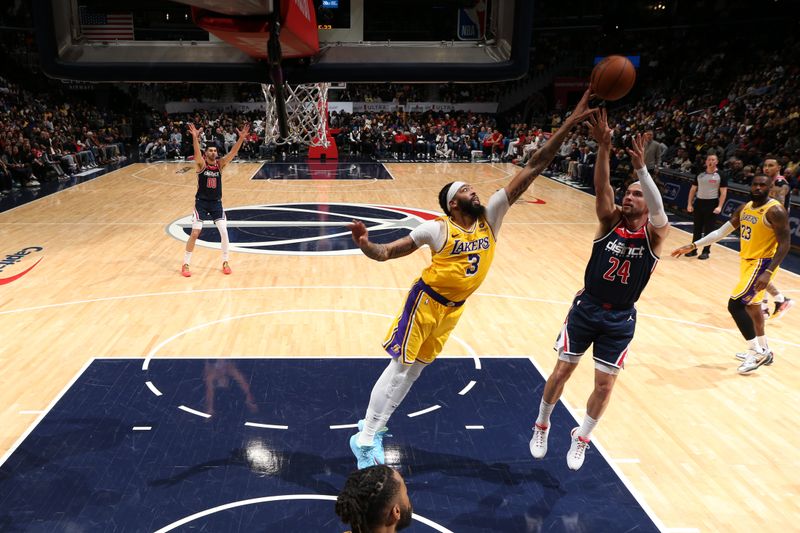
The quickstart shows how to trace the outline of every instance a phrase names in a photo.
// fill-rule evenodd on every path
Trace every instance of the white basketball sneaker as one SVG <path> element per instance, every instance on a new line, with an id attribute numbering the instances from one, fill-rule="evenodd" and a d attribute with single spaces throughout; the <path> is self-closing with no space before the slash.
<path id="1" fill-rule="evenodd" d="M 769 364 L 773 361 L 773 356 L 771 352 L 757 353 L 748 351 L 744 361 L 737 369 L 738 373 L 743 375 L 748 374 L 754 371 L 759 367 L 765 364 Z"/>
<path id="2" fill-rule="evenodd" d="M 576 471 L 581 468 L 584 462 L 586 450 L 590 447 L 589 444 L 590 440 L 576 435 L 579 428 L 577 427 L 571 431 L 571 444 L 567 456 L 567 465 L 571 470 Z"/>
<path id="3" fill-rule="evenodd" d="M 736 358 L 741 361 L 745 361 L 748 354 L 752 352 L 755 355 L 757 355 L 755 351 L 749 350 L 744 352 L 739 352 L 735 354 Z M 765 366 L 769 366 L 773 364 L 774 360 L 774 354 L 770 349 L 766 352 L 771 356 L 768 361 L 764 363 Z"/>
<path id="4" fill-rule="evenodd" d="M 532 456 L 536 459 L 543 459 L 547 452 L 547 442 L 550 430 L 549 426 L 542 426 L 537 423 L 533 428 L 533 435 L 530 441 L 530 449 Z"/>

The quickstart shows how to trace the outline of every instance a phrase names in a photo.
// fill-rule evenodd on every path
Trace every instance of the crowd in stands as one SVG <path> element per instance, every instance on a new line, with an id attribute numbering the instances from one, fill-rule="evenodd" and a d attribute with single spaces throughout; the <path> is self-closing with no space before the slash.
<path id="1" fill-rule="evenodd" d="M 131 126 L 128 117 L 118 116 L 77 99 L 68 98 L 56 88 L 36 95 L 5 79 L 0 77 L 0 194 L 9 194 L 15 186 L 31 188 L 39 187 L 41 182 L 67 179 L 74 174 L 101 165 L 116 164 L 125 160 L 125 140 L 131 136 Z"/>
<path id="2" fill-rule="evenodd" d="M 701 172 L 706 155 L 715 153 L 729 182 L 748 184 L 766 157 L 777 158 L 787 179 L 795 186 L 800 168 L 800 39 L 786 34 L 777 43 L 768 35 L 757 36 L 718 31 L 713 40 L 702 30 L 675 29 L 666 31 L 628 32 L 617 42 L 598 45 L 590 40 L 553 35 L 536 40 L 531 59 L 531 76 L 548 71 L 572 53 L 571 62 L 588 65 L 603 46 L 642 54 L 635 92 L 618 104 L 609 104 L 615 142 L 612 164 L 618 177 L 628 176 L 630 164 L 624 147 L 633 133 L 651 132 L 652 170 L 669 169 L 690 174 Z M 190 121 L 203 128 L 202 145 L 215 144 L 223 154 L 236 142 L 236 130 L 247 120 L 253 128 L 239 154 L 244 160 L 274 157 L 274 147 L 264 145 L 263 112 L 226 112 L 202 110 L 202 102 L 259 102 L 264 99 L 259 84 L 131 84 L 126 95 L 134 106 L 136 101 L 198 101 L 198 109 L 191 113 L 167 114 L 163 109 L 131 114 L 131 107 L 115 113 L 91 98 L 91 92 L 82 99 L 54 82 L 33 88 L 10 76 L 24 69 L 12 68 L 6 79 L 0 79 L 0 192 L 16 184 L 33 188 L 42 180 L 56 180 L 98 165 L 114 164 L 131 155 L 145 161 L 192 157 L 193 150 L 185 127 Z M 330 113 L 330 129 L 343 153 L 399 160 L 486 159 L 526 162 L 563 118 L 559 105 L 551 101 L 552 114 L 524 121 L 519 110 L 497 116 L 467 112 L 409 112 Z M 465 102 L 497 101 L 516 81 L 509 84 L 410 84 L 406 83 L 352 84 L 329 93 L 330 100 L 403 103 L 416 101 Z M 588 182 L 594 158 L 593 141 L 579 127 L 563 145 L 551 170 Z M 6 39 L 4 51 L 11 57 L 21 55 L 32 43 Z M 572 75 L 586 78 L 589 68 Z"/>

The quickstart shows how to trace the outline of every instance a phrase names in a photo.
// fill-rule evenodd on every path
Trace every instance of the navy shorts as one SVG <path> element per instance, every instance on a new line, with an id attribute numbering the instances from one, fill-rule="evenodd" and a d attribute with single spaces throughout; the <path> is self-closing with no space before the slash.
<path id="1" fill-rule="evenodd" d="M 212 201 L 197 199 L 195 201 L 195 207 L 193 217 L 193 222 L 208 220 L 215 222 L 221 219 L 225 219 L 225 214 L 221 201 Z"/>
<path id="2" fill-rule="evenodd" d="M 584 293 L 579 293 L 575 298 L 553 349 L 562 350 L 565 355 L 582 356 L 593 343 L 594 359 L 612 367 L 623 368 L 629 345 L 634 335 L 637 313 L 635 307 L 623 308 L 612 308 L 597 301 Z"/>

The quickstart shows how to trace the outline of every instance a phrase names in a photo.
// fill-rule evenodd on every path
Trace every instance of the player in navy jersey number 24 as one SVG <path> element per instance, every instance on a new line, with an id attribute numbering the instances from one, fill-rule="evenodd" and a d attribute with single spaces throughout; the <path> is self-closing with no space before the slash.
<path id="1" fill-rule="evenodd" d="M 547 380 L 530 444 L 530 450 L 534 458 L 541 459 L 546 455 L 551 412 L 582 356 L 592 343 L 595 363 L 595 387 L 587 402 L 586 415 L 582 424 L 571 431 L 571 444 L 567 456 L 567 466 L 576 471 L 582 466 L 592 431 L 608 405 L 614 384 L 626 357 L 636 324 L 636 310 L 634 306 L 657 264 L 659 253 L 669 229 L 668 221 L 660 194 L 644 163 L 644 143 L 640 135 L 633 139 L 633 148 L 628 150 L 639 180 L 629 185 L 624 195 L 621 208 L 616 206 L 610 180 L 610 152 L 612 132 L 607 123 L 606 111 L 602 109 L 590 118 L 587 124 L 599 146 L 594 173 L 594 184 L 596 191 L 596 212 L 600 223 L 593 244 L 592 253 L 584 275 L 584 287 L 575 297 L 554 347 L 559 353 L 555 368 Z"/>
<path id="2" fill-rule="evenodd" d="M 207 146 L 204 153 L 201 149 L 199 138 L 202 130 L 189 123 L 189 131 L 193 139 L 194 155 L 198 184 L 192 221 L 192 232 L 186 245 L 184 260 L 180 273 L 185 277 L 191 277 L 190 264 L 191 258 L 195 243 L 202 230 L 204 220 L 212 220 L 220 234 L 223 265 L 221 270 L 227 275 L 232 272 L 228 262 L 229 256 L 229 242 L 225 215 L 222 203 L 222 180 L 221 171 L 237 154 L 249 132 L 249 124 L 245 124 L 241 130 L 237 129 L 238 139 L 228 154 L 221 158 L 218 157 L 218 148 L 212 144 Z"/>

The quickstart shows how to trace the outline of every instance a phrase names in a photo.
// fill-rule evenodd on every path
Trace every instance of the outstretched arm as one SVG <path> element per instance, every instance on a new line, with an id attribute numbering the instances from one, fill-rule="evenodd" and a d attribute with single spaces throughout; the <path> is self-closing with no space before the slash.
<path id="1" fill-rule="evenodd" d="M 598 113 L 593 114 L 586 123 L 592 136 L 598 144 L 598 150 L 594 170 L 594 185 L 596 193 L 596 214 L 602 226 L 600 232 L 605 235 L 611 224 L 618 220 L 618 211 L 614 199 L 614 191 L 610 184 L 610 155 L 612 132 L 607 123 L 607 114 L 605 109 L 600 109 Z"/>
<path id="2" fill-rule="evenodd" d="M 649 213 L 649 220 L 655 234 L 661 237 L 665 236 L 668 230 L 668 219 L 660 192 L 652 177 L 650 175 L 644 163 L 644 141 L 641 135 L 636 135 L 632 140 L 632 148 L 627 149 L 630 156 L 636 173 L 641 185 L 643 194 Z"/>
<path id="3" fill-rule="evenodd" d="M 535 152 L 524 168 L 519 171 L 505 188 L 509 204 L 513 204 L 528 188 L 531 184 L 551 162 L 565 138 L 574 125 L 579 123 L 597 110 L 590 109 L 588 103 L 590 94 L 587 90 L 571 115 L 567 118 L 559 129 L 554 133 L 543 147 Z"/>
<path id="4" fill-rule="evenodd" d="M 418 247 L 410 235 L 386 244 L 379 244 L 369 241 L 367 229 L 363 222 L 355 220 L 346 227 L 351 230 L 353 239 L 365 255 L 371 259 L 378 261 L 384 261 L 408 255 L 415 251 Z"/>
<path id="5" fill-rule="evenodd" d="M 720 240 L 738 228 L 740 223 L 740 215 L 743 205 L 734 212 L 729 221 L 713 232 L 694 242 L 676 249 L 671 252 L 672 257 L 679 257 L 699 248 L 712 244 Z"/>
<path id="6" fill-rule="evenodd" d="M 219 168 L 224 168 L 238 153 L 246 137 L 249 133 L 249 125 L 247 122 L 240 131 L 237 128 L 238 137 L 237 141 L 232 148 L 230 152 L 220 159 L 221 167 Z"/>
<path id="7" fill-rule="evenodd" d="M 202 169 L 204 165 L 204 160 L 202 151 L 200 145 L 199 138 L 202 128 L 197 129 L 193 123 L 189 123 L 188 129 L 193 139 L 194 157 L 195 163 L 198 170 Z"/>

